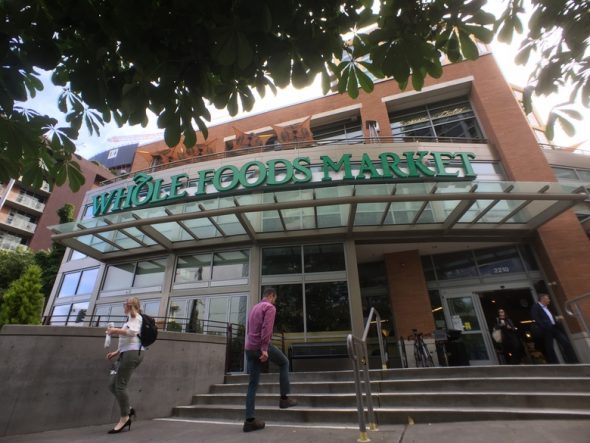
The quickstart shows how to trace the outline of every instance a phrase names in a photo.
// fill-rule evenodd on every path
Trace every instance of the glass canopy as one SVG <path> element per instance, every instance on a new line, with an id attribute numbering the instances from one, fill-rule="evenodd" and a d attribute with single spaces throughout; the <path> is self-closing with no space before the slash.
<path id="1" fill-rule="evenodd" d="M 523 237 L 588 196 L 579 189 L 557 183 L 523 182 L 463 182 L 395 183 L 360 183 L 302 189 L 272 191 L 267 188 L 260 192 L 198 200 L 113 214 L 50 227 L 54 233 L 53 240 L 102 261 L 137 254 L 203 247 L 238 242 L 310 237 L 328 234 L 388 241 L 414 239 L 427 240 L 485 238 L 492 240 Z"/>

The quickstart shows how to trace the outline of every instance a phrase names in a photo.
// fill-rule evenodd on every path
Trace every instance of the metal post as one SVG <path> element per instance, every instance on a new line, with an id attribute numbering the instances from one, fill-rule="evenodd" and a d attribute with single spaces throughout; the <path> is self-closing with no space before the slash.
<path id="1" fill-rule="evenodd" d="M 353 337 L 350 333 L 347 337 L 347 346 L 349 354 L 351 358 L 352 365 L 355 384 L 356 398 L 359 423 L 359 431 L 360 433 L 358 441 L 360 443 L 365 443 L 371 441 L 368 437 L 365 420 L 362 394 L 359 367 L 358 354 L 355 342 Z"/>
<path id="2" fill-rule="evenodd" d="M 377 426 L 373 407 L 371 386 L 370 381 L 369 370 L 368 363 L 369 365 L 368 354 L 366 343 L 362 343 L 363 359 L 364 360 L 360 362 L 363 364 L 364 374 L 364 380 L 369 422 L 369 429 L 373 431 L 377 430 Z"/>

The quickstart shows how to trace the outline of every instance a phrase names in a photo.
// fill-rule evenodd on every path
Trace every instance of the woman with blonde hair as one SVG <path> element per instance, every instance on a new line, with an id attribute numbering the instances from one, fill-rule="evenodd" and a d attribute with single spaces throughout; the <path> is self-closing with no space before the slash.
<path id="1" fill-rule="evenodd" d="M 135 411 L 130 407 L 129 398 L 127 391 L 127 385 L 134 371 L 141 363 L 144 355 L 140 352 L 143 348 L 138 335 L 140 333 L 143 319 L 140 313 L 140 303 L 137 297 L 133 297 L 126 300 L 124 304 L 124 312 L 128 316 L 127 321 L 121 328 L 108 327 L 106 334 L 119 337 L 117 350 L 106 355 L 106 358 L 110 360 L 118 356 L 116 371 L 112 372 L 109 387 L 111 391 L 117 400 L 120 410 L 120 418 L 117 424 L 108 433 L 119 433 L 126 427 L 131 428 L 131 417 L 135 415 Z"/>

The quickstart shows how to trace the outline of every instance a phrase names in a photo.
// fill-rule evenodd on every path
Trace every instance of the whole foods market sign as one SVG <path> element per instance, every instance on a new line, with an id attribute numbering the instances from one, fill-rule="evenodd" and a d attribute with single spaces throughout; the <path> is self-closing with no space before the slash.
<path id="1" fill-rule="evenodd" d="M 282 159 L 274 159 L 264 162 L 257 160 L 250 161 L 240 166 L 225 165 L 215 169 L 204 169 L 197 172 L 196 176 L 190 177 L 185 173 L 172 176 L 168 185 L 164 184 L 163 179 L 155 179 L 149 175 L 140 173 L 135 176 L 132 184 L 93 197 L 93 216 L 99 216 L 118 211 L 147 206 L 189 197 L 217 193 L 222 193 L 238 189 L 251 189 L 263 186 L 271 186 L 319 182 L 397 179 L 412 179 L 442 177 L 447 178 L 460 177 L 471 179 L 476 177 L 470 161 L 476 158 L 473 153 L 460 152 L 456 153 L 448 152 L 408 151 L 400 155 L 389 152 L 382 153 L 373 159 L 366 153 L 362 153 L 358 159 L 354 159 L 352 154 L 344 154 L 338 160 L 326 155 L 320 157 L 321 163 L 312 165 L 310 157 L 298 157 L 292 160 Z"/>

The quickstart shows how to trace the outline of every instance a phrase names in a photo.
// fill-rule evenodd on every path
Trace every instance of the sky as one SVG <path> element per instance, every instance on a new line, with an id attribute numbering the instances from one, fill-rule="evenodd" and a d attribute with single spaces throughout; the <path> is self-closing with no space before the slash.
<path id="1" fill-rule="evenodd" d="M 163 131 L 156 126 L 156 118 L 152 115 L 147 127 L 143 128 L 139 125 L 118 127 L 113 123 L 103 126 L 100 131 L 100 135 L 89 135 L 84 126 L 81 130 L 79 138 L 76 142 L 77 153 L 85 158 L 89 158 L 105 150 L 120 146 L 137 142 L 142 144 L 163 139 Z M 263 99 L 258 98 L 251 113 L 266 111 L 305 101 L 322 96 L 320 83 L 317 81 L 307 88 L 298 90 L 293 87 L 289 87 L 283 90 L 279 90 L 275 97 L 269 90 Z M 531 67 L 517 66 L 513 61 L 516 54 L 519 39 L 515 38 L 512 45 L 508 45 L 494 41 L 490 46 L 504 75 L 510 83 L 519 86 L 525 86 Z M 42 80 L 46 88 L 22 105 L 57 118 L 62 125 L 65 121 L 65 116 L 57 108 L 57 99 L 61 90 L 51 84 L 49 73 L 42 73 Z M 583 143 L 581 149 L 590 154 L 590 131 L 585 123 L 590 121 L 590 109 L 579 107 L 584 118 L 575 124 L 576 130 L 576 135 L 570 139 L 556 124 L 556 135 L 552 143 L 566 147 L 579 143 Z M 552 106 L 558 103 L 563 102 L 568 93 L 564 92 L 547 97 L 535 97 L 533 101 L 534 107 L 541 119 L 545 121 Z M 212 126 L 231 119 L 228 113 L 223 110 L 218 110 L 211 106 L 212 121 L 207 125 Z M 491 5 L 492 9 L 501 7 L 500 3 L 492 1 Z M 238 114 L 237 118 L 248 114 Z"/>

